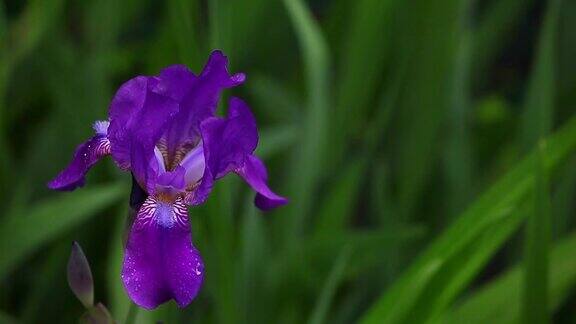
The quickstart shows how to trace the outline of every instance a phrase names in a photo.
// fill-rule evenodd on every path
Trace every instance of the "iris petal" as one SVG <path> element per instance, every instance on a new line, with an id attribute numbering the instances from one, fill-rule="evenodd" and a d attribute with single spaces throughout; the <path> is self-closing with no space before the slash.
<path id="1" fill-rule="evenodd" d="M 198 145 L 199 138 L 199 125 L 201 121 L 214 115 L 222 90 L 241 84 L 246 77 L 241 73 L 230 75 L 227 69 L 228 59 L 219 51 L 213 51 L 200 76 L 196 76 L 183 65 L 176 65 L 164 68 L 158 76 L 139 76 L 128 81 L 120 87 L 110 106 L 110 126 L 109 137 L 112 144 L 112 156 L 122 170 L 131 170 L 138 181 L 149 193 L 153 194 L 158 173 L 162 168 L 157 159 L 153 159 L 155 147 L 159 147 L 165 157 L 165 171 L 173 170 L 189 151 Z"/>
<path id="2" fill-rule="evenodd" d="M 147 190 L 150 194 L 154 193 L 156 179 L 161 167 L 155 157 L 154 148 L 170 121 L 178 111 L 179 107 L 178 103 L 170 97 L 153 91 L 157 89 L 159 81 L 153 77 L 137 77 L 125 83 L 115 95 L 110 108 L 110 119 L 109 136 L 112 147 L 112 155 L 117 164 L 124 169 L 130 169 L 142 187 Z"/>
<path id="3" fill-rule="evenodd" d="M 138 116 L 138 112 L 143 106 L 146 98 L 146 94 L 148 86 L 148 77 L 142 76 L 138 76 L 126 82 L 119 88 L 114 97 L 110 106 L 109 113 L 111 122 L 108 130 L 110 139 L 113 144 L 112 155 L 114 160 L 121 169 L 126 170 L 130 169 L 130 142 L 128 125 L 132 125 Z"/>
<path id="4" fill-rule="evenodd" d="M 201 142 L 200 144 L 186 155 L 180 164 L 185 170 L 185 179 L 187 186 L 192 187 L 202 178 L 205 166 L 205 159 L 203 151 L 203 146 Z"/>
<path id="5" fill-rule="evenodd" d="M 262 210 L 269 210 L 289 203 L 287 199 L 276 194 L 267 186 L 267 171 L 262 161 L 253 155 L 249 155 L 246 160 L 243 167 L 236 171 L 257 193 L 255 200 L 255 205 Z"/>
<path id="6" fill-rule="evenodd" d="M 193 85 L 197 78 L 185 65 L 174 65 L 163 68 L 158 77 L 159 82 L 154 91 L 168 96 L 179 102 L 181 101 L 183 97 L 187 94 L 189 90 Z"/>
<path id="7" fill-rule="evenodd" d="M 130 231 L 126 247 L 122 271 L 122 281 L 131 299 L 138 305 L 147 309 L 154 309 L 159 305 L 171 299 L 175 300 L 179 307 L 185 307 L 195 298 L 203 282 L 204 270 L 204 264 L 197 249 L 192 245 L 189 222 L 186 207 L 180 198 L 172 204 L 156 200 L 154 197 L 148 197 L 142 206 Z"/>
<path id="8" fill-rule="evenodd" d="M 255 202 L 260 209 L 267 210 L 287 203 L 287 200 L 271 191 L 267 184 L 267 174 L 264 164 L 252 154 L 258 144 L 258 136 L 256 122 L 249 108 L 242 100 L 232 97 L 230 101 L 229 113 L 227 118 L 210 118 L 204 121 L 201 126 L 205 160 L 206 162 L 204 174 L 201 183 L 194 193 L 187 199 L 188 203 L 195 205 L 204 202 L 212 188 L 213 182 L 231 172 L 236 172 L 258 193 Z"/>
<path id="9" fill-rule="evenodd" d="M 221 93 L 224 89 L 239 85 L 244 82 L 245 78 L 244 74 L 240 73 L 232 75 L 228 72 L 228 61 L 222 52 L 216 50 L 212 52 L 208 61 L 198 77 L 194 77 L 192 73 L 188 71 L 188 78 L 182 68 L 172 68 L 163 71 L 160 76 L 163 82 L 176 88 L 171 93 L 177 93 L 180 104 L 180 109 L 163 138 L 167 150 L 168 164 L 174 166 L 183 156 L 179 150 L 186 151 L 196 146 L 200 136 L 199 131 L 200 123 L 207 118 L 214 116 Z"/>
<path id="10" fill-rule="evenodd" d="M 204 144 L 204 152 L 207 166 L 216 179 L 220 178 L 230 172 L 242 167 L 246 156 L 252 153 L 256 148 L 258 141 L 258 134 L 255 120 L 247 105 L 240 99 L 233 97 L 230 101 L 229 113 L 227 118 L 221 118 L 215 117 L 205 120 L 202 125 L 202 133 Z"/>
<path id="11" fill-rule="evenodd" d="M 85 184 L 85 177 L 90 168 L 95 164 L 103 157 L 110 154 L 110 143 L 105 135 L 97 134 L 77 147 L 72 160 L 66 168 L 52 180 L 48 183 L 48 187 L 51 189 L 66 191 L 73 190 Z"/>

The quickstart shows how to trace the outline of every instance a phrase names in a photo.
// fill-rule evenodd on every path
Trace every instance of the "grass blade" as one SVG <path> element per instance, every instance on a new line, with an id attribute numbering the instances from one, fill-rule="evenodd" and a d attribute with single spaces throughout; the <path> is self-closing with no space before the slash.
<path id="1" fill-rule="evenodd" d="M 6 109 L 5 97 L 8 86 L 10 76 L 19 63 L 38 45 L 44 36 L 50 29 L 60 15 L 63 9 L 64 0 L 36 0 L 28 2 L 23 13 L 9 28 L 8 33 L 0 46 L 0 150 L 5 153 L 0 154 L 0 189 L 5 190 L 4 185 L 9 182 L 14 161 L 11 160 L 11 154 L 5 154 L 10 151 L 6 137 L 5 131 L 9 122 Z"/>
<path id="2" fill-rule="evenodd" d="M 243 319 L 245 323 L 265 322 L 262 318 L 266 303 L 270 300 L 262 292 L 262 285 L 259 272 L 262 265 L 262 260 L 266 260 L 270 256 L 268 252 L 269 244 L 268 240 L 265 234 L 265 228 L 264 219 L 261 214 L 257 212 L 256 208 L 253 203 L 253 195 L 251 192 L 244 206 L 245 210 L 242 216 L 241 233 L 240 267 L 236 280 L 238 284 L 239 300 L 240 300 Z"/>
<path id="3" fill-rule="evenodd" d="M 539 147 L 534 170 L 536 181 L 533 198 L 534 204 L 534 210 L 529 215 L 525 232 L 524 280 L 523 293 L 522 316 L 523 322 L 540 323 L 549 323 L 548 304 L 548 286 L 549 276 L 548 263 L 549 265 L 548 254 L 551 228 L 550 221 L 550 200 L 547 181 L 543 165 L 546 154 L 545 142 L 542 142 Z"/>
<path id="4" fill-rule="evenodd" d="M 560 4 L 560 0 L 554 0 L 549 3 L 548 8 L 541 31 L 536 52 L 534 65 L 530 77 L 528 86 L 526 90 L 525 104 L 520 131 L 520 142 L 522 150 L 527 151 L 533 148 L 542 137 L 549 133 L 552 126 L 554 113 L 555 91 L 555 73 L 556 41 L 558 34 Z"/>
<path id="5" fill-rule="evenodd" d="M 121 208 L 118 208 L 118 215 L 116 225 L 115 223 L 112 236 L 114 239 L 110 245 L 110 249 L 108 253 L 106 280 L 108 293 L 109 291 L 108 299 L 110 303 L 108 307 L 114 318 L 121 319 L 126 318 L 130 307 L 130 302 L 121 282 L 121 271 L 123 259 L 123 239 L 126 234 L 126 218 L 128 214 L 128 203 Z"/>
<path id="6" fill-rule="evenodd" d="M 328 48 L 320 29 L 302 0 L 284 0 L 283 2 L 290 18 L 301 48 L 304 64 L 304 71 L 306 75 L 307 98 L 307 109 L 304 115 L 304 124 L 299 140 L 300 146 L 291 168 L 288 195 L 292 203 L 285 207 L 287 213 L 285 226 L 286 240 L 296 240 L 301 232 L 304 221 L 310 209 L 320 176 L 327 133 L 328 111 L 329 104 L 328 99 L 328 70 L 330 63 Z"/>
<path id="7" fill-rule="evenodd" d="M 493 323 L 516 323 L 520 321 L 521 297 L 521 288 L 523 284 L 523 275 L 521 266 L 516 266 L 481 288 L 465 299 L 453 310 L 447 313 L 444 319 L 444 323 L 466 323 L 470 324 Z M 576 233 L 556 243 L 551 251 L 549 263 L 550 267 L 550 283 L 548 291 L 549 295 L 548 311 L 552 313 L 560 306 L 576 283 L 576 260 L 573 256 L 576 245 Z"/>
<path id="8" fill-rule="evenodd" d="M 46 305 L 46 299 L 55 298 L 49 294 L 60 286 L 55 285 L 62 276 L 63 269 L 68 257 L 68 251 L 70 246 L 70 242 L 61 242 L 50 250 L 44 263 L 36 270 L 43 275 L 33 278 L 32 289 L 29 290 L 21 319 L 22 323 L 38 323 L 43 312 L 42 307 Z M 73 296 L 71 291 L 65 296 Z M 3 323 L 0 319 L 0 323 Z"/>
<path id="9" fill-rule="evenodd" d="M 514 31 L 518 28 L 519 23 L 531 6 L 534 0 L 503 0 L 494 2 L 490 6 L 486 11 L 486 14 L 482 17 L 475 36 L 476 41 L 474 45 L 473 56 L 472 74 L 475 78 L 486 77 L 485 71 L 489 66 L 496 59 L 499 52 L 515 35 Z"/>
<path id="10" fill-rule="evenodd" d="M 346 246 L 341 252 L 336 261 L 330 273 L 327 278 L 311 317 L 309 321 L 310 324 L 319 324 L 326 323 L 326 320 L 332 299 L 333 299 L 338 286 L 344 276 L 345 269 L 350 257 L 351 251 L 351 246 Z"/>
<path id="11" fill-rule="evenodd" d="M 422 226 L 410 225 L 408 226 L 398 226 L 393 229 L 369 230 L 344 230 L 336 235 L 332 234 L 327 236 L 309 236 L 302 244 L 306 249 L 293 249 L 278 256 L 273 260 L 270 272 L 277 277 L 276 281 L 286 277 L 296 278 L 303 280 L 302 286 L 315 285 L 318 280 L 323 280 L 330 268 L 320 269 L 313 265 L 320 264 L 329 264 L 334 261 L 334 256 L 339 254 L 347 245 L 356 252 L 350 255 L 350 261 L 345 274 L 346 278 L 352 278 L 376 264 L 381 263 L 384 252 L 392 246 L 407 245 L 423 237 L 426 232 Z"/>
<path id="12" fill-rule="evenodd" d="M 548 8 L 540 34 L 534 66 L 530 78 L 526 96 L 526 102 L 521 126 L 520 141 L 521 148 L 525 150 L 533 147 L 540 139 L 534 171 L 536 182 L 533 195 L 534 209 L 529 215 L 525 233 L 524 260 L 525 264 L 522 316 L 523 322 L 540 323 L 549 323 L 548 304 L 548 257 L 549 243 L 551 234 L 550 197 L 547 178 L 544 169 L 546 154 L 546 142 L 541 139 L 548 134 L 552 126 L 554 109 L 555 93 L 555 52 L 560 6 L 560 0 L 554 0 L 549 3 Z"/>
<path id="13" fill-rule="evenodd" d="M 349 219 L 353 214 L 354 207 L 357 201 L 359 193 L 364 182 L 363 173 L 367 164 L 365 159 L 359 158 L 353 161 L 343 170 L 341 178 L 336 181 L 327 195 L 324 202 L 320 206 L 317 213 L 316 235 L 324 235 L 329 236 L 332 234 L 336 234 L 345 229 L 351 220 Z"/>
<path id="14" fill-rule="evenodd" d="M 446 77 L 452 70 L 458 42 L 457 36 L 460 32 L 464 1 L 458 0 L 446 1 L 442 7 L 430 1 L 403 2 L 407 21 L 412 25 L 403 32 L 402 41 L 406 42 L 397 55 L 401 58 L 405 56 L 408 63 L 405 80 L 397 109 L 399 113 L 397 124 L 398 132 L 396 136 L 403 142 L 394 148 L 397 168 L 399 210 L 403 219 L 409 219 L 413 214 L 436 157 L 435 150 L 438 136 L 449 106 L 448 92 L 452 91 L 450 78 Z"/>
<path id="15" fill-rule="evenodd" d="M 363 318 L 363 323 L 394 323 L 401 322 L 418 304 L 419 299 L 425 290 L 426 285 L 434 286 L 434 280 L 450 280 L 441 277 L 443 265 L 459 255 L 468 248 L 482 235 L 494 229 L 493 225 L 507 223 L 519 205 L 534 188 L 534 178 L 532 170 L 537 154 L 533 153 L 527 157 L 470 206 L 447 230 L 439 236 L 395 283 L 369 310 Z M 549 139 L 548 159 L 545 161 L 544 170 L 547 175 L 554 169 L 571 153 L 576 149 L 576 118 L 573 118 L 561 129 Z M 457 291 L 464 288 L 460 286 L 456 291 L 452 291 L 450 297 L 456 296 Z M 415 291 L 414 282 L 419 282 L 418 286 L 420 291 Z M 492 254 L 498 246 L 493 246 Z M 444 306 L 450 301 L 445 299 Z"/>
<path id="16" fill-rule="evenodd" d="M 566 234 L 569 230 L 571 222 L 573 218 L 573 211 L 576 209 L 574 204 L 575 202 L 573 198 L 576 196 L 576 161 L 573 157 L 572 162 L 568 162 L 566 168 L 559 177 L 558 183 L 556 185 L 556 189 L 554 193 L 552 205 L 553 207 L 552 233 L 554 238 L 559 238 Z"/>
<path id="17" fill-rule="evenodd" d="M 470 70 L 472 65 L 471 56 L 471 48 L 474 40 L 473 33 L 468 30 L 469 26 L 465 23 L 463 27 L 465 30 L 461 32 L 460 39 L 455 60 L 452 84 L 453 89 L 450 102 L 450 112 L 448 118 L 449 128 L 446 143 L 444 164 L 447 183 L 449 202 L 447 217 L 439 223 L 448 223 L 450 219 L 460 213 L 470 201 L 474 194 L 473 190 L 474 168 L 475 161 L 473 157 L 470 115 L 472 111 L 470 79 Z"/>
<path id="18" fill-rule="evenodd" d="M 260 158 L 265 159 L 278 153 L 286 151 L 286 149 L 294 145 L 298 136 L 298 129 L 295 125 L 289 125 L 276 126 L 272 126 L 268 128 L 265 128 L 260 131 L 261 142 L 258 146 L 256 153 Z"/>
<path id="19" fill-rule="evenodd" d="M 341 59 L 338 65 L 339 72 L 336 92 L 334 120 L 331 124 L 331 150 L 336 152 L 330 155 L 331 164 L 341 159 L 346 147 L 346 140 L 352 131 L 357 131 L 360 126 L 365 124 L 371 102 L 379 89 L 379 84 L 390 53 L 390 36 L 392 32 L 392 17 L 396 4 L 396 0 L 363 0 L 354 2 L 352 12 L 349 18 L 349 27 L 344 31 L 345 35 L 341 41 L 340 55 Z"/>
<path id="20" fill-rule="evenodd" d="M 234 268 L 235 261 L 236 233 L 234 229 L 235 224 L 232 200 L 233 196 L 231 192 L 233 181 L 238 179 L 228 177 L 223 179 L 215 186 L 211 196 L 206 203 L 206 214 L 205 220 L 208 234 L 204 243 L 210 245 L 210 252 L 205 255 L 205 263 L 208 267 L 212 266 L 214 270 L 213 275 L 206 278 L 206 284 L 211 285 L 214 291 L 218 320 L 224 323 L 233 323 L 239 316 L 239 311 L 234 298 L 236 295 L 234 281 L 234 273 L 229 270 Z M 191 217 L 196 216 L 192 212 Z"/>
<path id="21" fill-rule="evenodd" d="M 84 189 L 73 193 L 59 195 L 35 206 L 25 214 L 18 214 L 10 215 L 0 223 L 0 250 L 4 251 L 0 256 L 0 280 L 4 279 L 23 259 L 44 244 L 85 221 L 118 200 L 125 192 L 125 188 L 116 184 Z"/>
<path id="22" fill-rule="evenodd" d="M 197 1 L 175 0 L 166 1 L 169 19 L 168 20 L 171 24 L 171 34 L 175 39 L 179 61 L 190 67 L 197 67 L 202 61 L 199 37 L 197 31 L 199 24 L 198 22 L 199 18 L 200 5 Z"/>
<path id="23" fill-rule="evenodd" d="M 274 121 L 281 122 L 291 122 L 298 116 L 301 106 L 300 99 L 291 90 L 277 80 L 269 76 L 260 74 L 250 75 L 250 81 L 246 85 L 249 92 L 254 98 L 254 107 L 258 116 L 262 116 Z M 270 103 L 274 103 L 274 109 L 270 109 Z"/>

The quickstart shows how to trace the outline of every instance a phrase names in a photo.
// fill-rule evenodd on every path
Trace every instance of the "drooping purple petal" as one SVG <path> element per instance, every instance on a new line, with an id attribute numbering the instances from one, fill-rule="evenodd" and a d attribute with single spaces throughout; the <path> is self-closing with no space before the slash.
<path id="1" fill-rule="evenodd" d="M 289 203 L 287 199 L 276 194 L 267 186 L 267 171 L 262 161 L 254 155 L 249 155 L 246 160 L 243 166 L 236 171 L 257 193 L 255 200 L 255 205 L 262 210 L 269 210 Z"/>
<path id="2" fill-rule="evenodd" d="M 131 299 L 138 305 L 147 309 L 154 309 L 160 304 L 173 298 L 180 307 L 185 307 L 195 298 L 203 282 L 204 265 L 199 253 L 191 243 L 190 227 L 186 207 L 180 198 L 173 204 L 160 201 L 151 196 L 143 204 L 131 229 L 126 247 L 122 272 L 122 281 Z"/>
<path id="3" fill-rule="evenodd" d="M 175 164 L 179 150 L 188 150 L 194 147 L 199 139 L 199 126 L 202 121 L 214 115 L 222 90 L 239 85 L 245 81 L 245 75 L 241 73 L 230 75 L 227 69 L 228 59 L 219 51 L 213 51 L 201 74 L 197 78 L 190 72 L 181 67 L 163 71 L 160 77 L 167 84 L 174 88 L 173 92 L 178 94 L 178 100 L 180 100 L 180 110 L 162 140 L 166 147 L 169 165 Z"/>
<path id="4" fill-rule="evenodd" d="M 206 164 L 201 183 L 186 201 L 191 204 L 201 204 L 207 197 L 215 180 L 224 176 L 230 172 L 237 172 L 258 193 L 255 202 L 258 208 L 266 210 L 286 204 L 287 200 L 271 191 L 267 184 L 267 174 L 263 163 L 256 157 L 252 155 L 258 143 L 258 134 L 255 120 L 247 105 L 239 99 L 232 97 L 230 101 L 229 113 L 227 118 L 209 118 L 202 123 L 201 128 L 205 160 Z"/>
<path id="5" fill-rule="evenodd" d="M 90 168 L 95 164 L 103 157 L 110 154 L 110 143 L 105 134 L 97 134 L 78 146 L 75 152 L 72 160 L 68 166 L 52 180 L 47 184 L 50 189 L 65 191 L 73 190 L 85 184 L 85 177 Z"/>
<path id="6" fill-rule="evenodd" d="M 109 136 L 112 147 L 112 156 L 119 166 L 124 169 L 130 169 L 138 181 L 151 195 L 154 191 L 155 181 L 160 169 L 160 165 L 155 157 L 154 149 L 156 144 L 164 132 L 169 123 L 178 111 L 179 105 L 175 100 L 168 96 L 155 92 L 158 88 L 158 79 L 153 77 L 137 77 L 125 83 L 115 95 L 110 108 L 110 119 Z"/>

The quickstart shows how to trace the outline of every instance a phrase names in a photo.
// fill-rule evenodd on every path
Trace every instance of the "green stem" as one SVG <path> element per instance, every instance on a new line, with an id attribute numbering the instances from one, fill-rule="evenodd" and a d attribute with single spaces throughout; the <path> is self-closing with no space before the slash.
<path id="1" fill-rule="evenodd" d="M 126 319 L 124 323 L 127 324 L 131 324 L 135 323 L 135 322 L 138 312 L 139 309 L 137 305 L 133 303 L 130 303 L 130 307 L 127 314 Z"/>

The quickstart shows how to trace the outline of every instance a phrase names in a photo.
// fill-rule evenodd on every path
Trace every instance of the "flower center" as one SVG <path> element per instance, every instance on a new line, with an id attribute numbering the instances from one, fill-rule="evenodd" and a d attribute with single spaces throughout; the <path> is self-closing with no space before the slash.
<path id="1" fill-rule="evenodd" d="M 171 153 L 169 149 L 166 138 L 162 137 L 158 142 L 156 146 L 160 153 L 161 153 L 166 171 L 170 171 L 175 169 L 186 156 L 188 153 L 200 145 L 200 141 L 192 142 L 186 142 L 180 145 L 175 149 Z"/>
<path id="2" fill-rule="evenodd" d="M 171 194 L 167 192 L 160 192 L 156 194 L 155 197 L 158 202 L 162 202 L 167 204 L 171 204 L 181 195 L 177 195 Z"/>
<path id="3" fill-rule="evenodd" d="M 178 163 L 170 169 L 166 167 L 166 155 L 162 152 L 163 148 L 156 146 L 154 150 L 156 160 L 158 168 L 157 192 L 164 194 L 168 200 L 173 199 L 179 194 L 188 191 L 192 191 L 203 177 L 205 165 L 205 159 L 202 140 L 195 147 L 190 150 L 183 156 L 177 159 Z"/>

